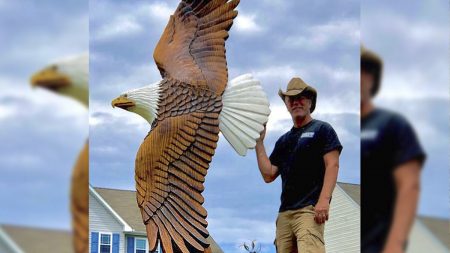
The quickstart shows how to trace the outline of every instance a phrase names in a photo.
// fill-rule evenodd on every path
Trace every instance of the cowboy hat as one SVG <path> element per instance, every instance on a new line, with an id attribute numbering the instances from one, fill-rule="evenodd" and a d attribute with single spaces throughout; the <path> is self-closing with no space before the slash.
<path id="1" fill-rule="evenodd" d="M 302 93 L 306 95 L 307 94 L 309 94 L 312 102 L 310 112 L 312 113 L 314 110 L 316 105 L 317 95 L 317 91 L 312 87 L 305 83 L 302 79 L 298 77 L 293 77 L 290 81 L 287 86 L 286 92 L 283 92 L 280 88 L 278 94 L 284 102 L 285 100 L 285 96 L 296 96 Z"/>

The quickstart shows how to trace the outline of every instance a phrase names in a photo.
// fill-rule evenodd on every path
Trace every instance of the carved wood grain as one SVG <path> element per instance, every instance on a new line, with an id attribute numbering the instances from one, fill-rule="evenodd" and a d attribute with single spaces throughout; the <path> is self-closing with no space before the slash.
<path id="1" fill-rule="evenodd" d="M 150 250 L 154 250 L 159 240 L 164 253 L 179 252 L 211 252 L 208 241 L 207 212 L 203 206 L 204 199 L 202 195 L 206 175 L 217 145 L 219 130 L 219 117 L 222 107 L 222 94 L 228 82 L 228 74 L 225 51 L 225 43 L 234 18 L 238 15 L 235 9 L 240 0 L 183 0 L 173 14 L 154 51 L 154 58 L 163 78 L 158 106 L 157 118 L 151 126 L 151 130 L 140 147 L 135 161 L 137 200 L 146 227 Z"/>

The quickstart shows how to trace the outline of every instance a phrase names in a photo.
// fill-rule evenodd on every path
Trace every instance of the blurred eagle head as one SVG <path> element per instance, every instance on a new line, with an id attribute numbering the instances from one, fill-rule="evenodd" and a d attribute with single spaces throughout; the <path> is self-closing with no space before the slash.
<path id="1" fill-rule="evenodd" d="M 69 57 L 53 63 L 34 74 L 31 78 L 30 82 L 33 87 L 40 87 L 65 96 L 71 97 L 85 105 L 88 106 L 89 96 L 88 88 L 89 78 L 89 55 L 87 53 L 73 57 Z"/>

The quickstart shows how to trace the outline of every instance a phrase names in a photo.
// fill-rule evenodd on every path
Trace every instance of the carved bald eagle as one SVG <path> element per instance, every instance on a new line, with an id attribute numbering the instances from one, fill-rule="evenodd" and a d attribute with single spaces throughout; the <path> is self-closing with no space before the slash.
<path id="1" fill-rule="evenodd" d="M 32 86 L 39 87 L 49 90 L 58 94 L 70 97 L 82 103 L 86 108 L 88 107 L 89 59 L 88 54 L 84 54 L 79 56 L 71 57 L 62 60 L 48 66 L 33 75 L 31 79 Z M 73 245 L 76 253 L 83 253 L 88 252 L 88 196 L 89 154 L 88 140 L 85 144 L 79 155 L 72 172 L 71 189 L 71 204 L 73 236 Z"/>
<path id="2" fill-rule="evenodd" d="M 231 81 L 227 88 L 228 74 L 225 52 L 225 42 L 234 19 L 237 15 L 236 8 L 240 0 L 183 0 L 171 17 L 154 52 L 154 58 L 163 79 L 157 83 L 126 92 L 112 101 L 112 105 L 138 114 L 148 121 L 152 128 L 140 146 L 135 162 L 135 177 L 137 193 L 137 200 L 147 232 L 150 250 L 154 250 L 159 240 L 164 252 L 208 252 L 207 210 L 202 206 L 204 199 L 202 195 L 205 178 L 221 132 L 240 155 L 245 155 L 248 148 L 254 148 L 270 112 L 267 98 L 258 81 L 249 74 L 241 76 Z"/>

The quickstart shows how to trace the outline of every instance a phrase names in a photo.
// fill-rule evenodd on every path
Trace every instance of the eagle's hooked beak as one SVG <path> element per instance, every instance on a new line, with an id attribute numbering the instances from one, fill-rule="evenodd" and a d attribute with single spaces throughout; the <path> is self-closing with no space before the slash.
<path id="1" fill-rule="evenodd" d="M 135 103 L 129 99 L 123 96 L 120 96 L 113 100 L 112 103 L 111 102 L 113 108 L 116 107 L 118 107 L 122 109 L 126 110 L 131 107 L 135 106 Z"/>
<path id="2" fill-rule="evenodd" d="M 61 88 L 67 87 L 70 86 L 70 78 L 65 75 L 59 72 L 57 66 L 52 66 L 36 73 L 32 76 L 30 81 L 33 88 L 34 87 L 40 87 L 48 89 L 48 90 L 57 91 Z"/>

